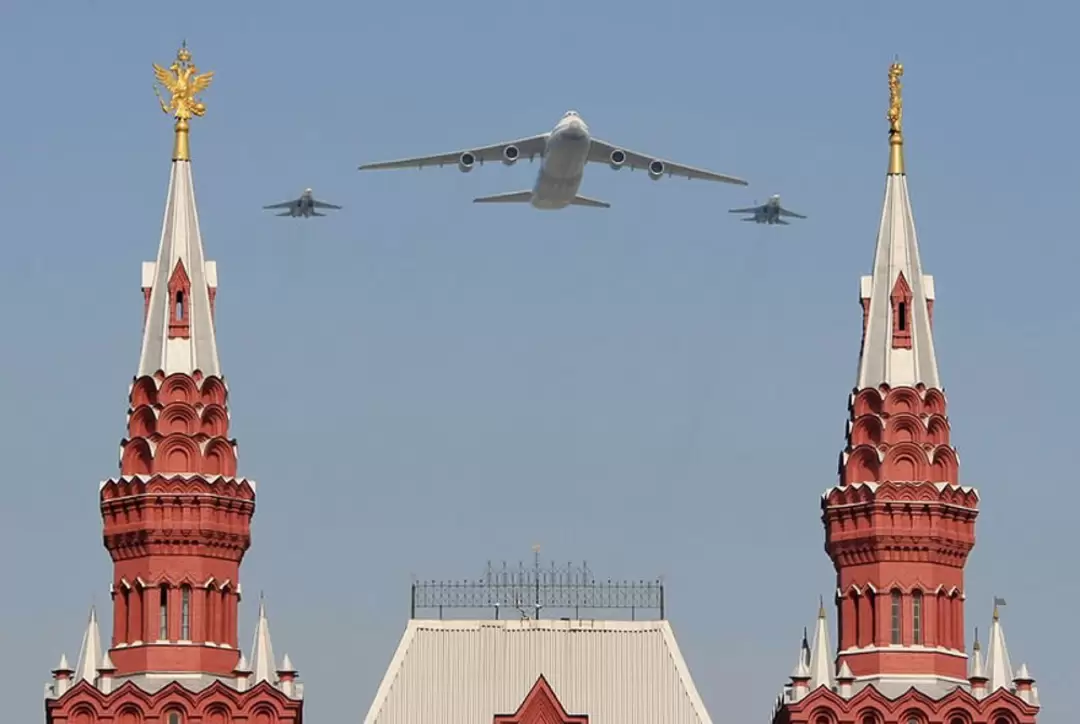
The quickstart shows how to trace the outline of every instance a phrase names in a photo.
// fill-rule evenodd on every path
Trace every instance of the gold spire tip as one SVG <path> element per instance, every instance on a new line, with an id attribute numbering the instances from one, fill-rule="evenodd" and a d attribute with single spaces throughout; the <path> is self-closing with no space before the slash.
<path id="1" fill-rule="evenodd" d="M 823 596 L 819 596 L 819 606 L 818 619 L 826 619 L 826 613 Z"/>
<path id="2" fill-rule="evenodd" d="M 189 122 L 192 117 L 202 117 L 206 111 L 206 107 L 196 95 L 210 87 L 214 74 L 213 70 L 200 75 L 197 68 L 192 62 L 192 55 L 184 41 L 177 52 L 175 61 L 166 69 L 155 63 L 153 68 L 157 84 L 153 87 L 163 113 L 172 113 L 176 120 L 174 128 L 175 132 L 173 161 L 190 161 L 188 136 L 189 132 Z M 167 104 L 158 87 L 158 83 L 171 95 Z"/>
<path id="3" fill-rule="evenodd" d="M 904 174 L 903 142 L 902 127 L 902 86 L 900 79 L 903 75 L 904 69 L 902 64 L 897 60 L 890 65 L 888 76 L 888 80 L 890 95 L 890 103 L 887 115 L 890 125 L 889 135 L 890 155 L 888 175 Z"/>

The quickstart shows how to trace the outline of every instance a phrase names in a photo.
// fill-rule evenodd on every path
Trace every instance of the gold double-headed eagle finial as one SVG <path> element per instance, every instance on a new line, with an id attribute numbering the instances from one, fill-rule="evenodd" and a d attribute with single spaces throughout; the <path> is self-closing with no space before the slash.
<path id="1" fill-rule="evenodd" d="M 902 85 L 900 80 L 904 72 L 903 66 L 898 60 L 891 64 L 888 74 L 890 97 L 890 103 L 887 115 L 890 125 L 889 135 L 890 149 L 889 174 L 904 174 L 902 122 Z"/>
<path id="2" fill-rule="evenodd" d="M 173 161 L 189 161 L 189 122 L 192 117 L 203 117 L 207 107 L 197 98 L 197 94 L 207 89 L 211 84 L 214 73 L 211 71 L 200 75 L 197 68 L 191 61 L 191 54 L 187 47 L 185 41 L 177 52 L 176 59 L 167 69 L 155 63 L 153 67 L 156 81 L 171 95 L 167 104 L 157 86 L 153 86 L 163 113 L 172 113 L 176 120 Z"/>

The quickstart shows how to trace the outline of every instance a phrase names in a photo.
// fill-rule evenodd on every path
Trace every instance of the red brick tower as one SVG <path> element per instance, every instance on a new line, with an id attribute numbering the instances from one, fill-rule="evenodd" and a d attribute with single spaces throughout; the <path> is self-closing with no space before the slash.
<path id="1" fill-rule="evenodd" d="M 199 229 L 188 146 L 189 120 L 206 112 L 195 95 L 209 86 L 212 74 L 198 75 L 189 51 L 183 46 L 169 69 L 154 68 L 159 80 L 172 97 L 162 108 L 176 116 L 174 152 L 158 259 L 143 264 L 144 324 L 140 361 L 129 395 L 127 438 L 121 443 L 120 476 L 100 484 L 100 506 L 104 527 L 104 543 L 114 563 L 112 646 L 103 653 L 96 615 L 92 610 L 76 669 L 71 670 L 64 656 L 46 692 L 46 721 L 76 724 L 226 724 L 237 721 L 265 724 L 302 722 L 302 691 L 287 655 L 280 667 L 274 662 L 264 607 L 260 609 L 250 666 L 238 647 L 239 566 L 250 543 L 250 525 L 255 506 L 255 482 L 236 476 L 236 442 L 229 437 L 228 390 L 219 365 L 214 325 L 217 278 L 215 262 L 206 260 Z"/>
<path id="2" fill-rule="evenodd" d="M 974 544 L 980 494 L 973 488 L 959 485 L 958 455 L 951 444 L 946 399 L 939 377 L 933 337 L 934 279 L 922 271 L 903 158 L 901 64 L 890 67 L 890 161 L 872 274 L 861 279 L 863 334 L 856 386 L 850 398 L 846 448 L 841 455 L 838 484 L 822 495 L 826 548 L 837 573 L 838 654 L 831 657 L 825 609 L 820 609 L 814 643 L 801 652 L 790 684 L 778 700 L 773 724 L 1034 724 L 1039 707 L 1037 690 L 1025 667 L 1012 671 L 996 603 L 985 662 L 977 639 L 971 657 L 966 654 L 964 612 L 964 565 Z"/>

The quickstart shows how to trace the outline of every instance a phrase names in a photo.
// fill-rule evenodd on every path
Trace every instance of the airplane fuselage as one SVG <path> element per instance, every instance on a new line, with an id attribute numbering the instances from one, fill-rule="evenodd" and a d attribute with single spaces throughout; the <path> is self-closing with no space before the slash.
<path id="1" fill-rule="evenodd" d="M 532 191 L 531 205 L 537 209 L 556 210 L 568 206 L 577 194 L 581 184 L 589 154 L 591 139 L 588 127 L 578 116 L 569 116 L 559 122 L 548 137 L 540 169 Z"/>
<path id="2" fill-rule="evenodd" d="M 291 216 L 309 218 L 314 210 L 313 198 L 312 194 L 304 193 L 290 209 Z"/>
<path id="3" fill-rule="evenodd" d="M 778 223 L 780 218 L 780 204 L 778 199 L 771 199 L 755 212 L 754 219 L 755 223 L 773 225 Z"/>

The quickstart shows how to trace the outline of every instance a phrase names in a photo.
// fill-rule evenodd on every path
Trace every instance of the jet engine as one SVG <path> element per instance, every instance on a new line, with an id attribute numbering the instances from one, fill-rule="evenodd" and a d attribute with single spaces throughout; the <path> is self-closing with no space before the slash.
<path id="1" fill-rule="evenodd" d="M 503 150 L 503 163 L 508 166 L 512 166 L 519 159 L 520 153 L 519 149 L 514 145 L 508 145 Z"/>
<path id="2" fill-rule="evenodd" d="M 663 162 L 658 160 L 654 160 L 649 164 L 648 171 L 649 175 L 652 180 L 658 180 L 663 177 L 665 170 L 665 166 Z"/>
<path id="3" fill-rule="evenodd" d="M 461 172 L 466 173 L 472 170 L 476 161 L 474 154 L 469 152 L 465 152 L 461 154 L 458 163 L 458 167 Z"/>
<path id="4" fill-rule="evenodd" d="M 609 159 L 609 165 L 614 171 L 619 169 L 626 163 L 626 155 L 624 151 L 617 149 L 611 152 Z"/>

